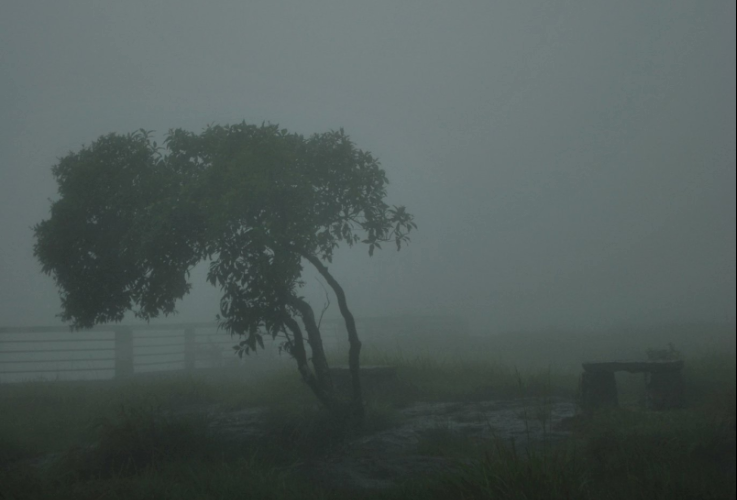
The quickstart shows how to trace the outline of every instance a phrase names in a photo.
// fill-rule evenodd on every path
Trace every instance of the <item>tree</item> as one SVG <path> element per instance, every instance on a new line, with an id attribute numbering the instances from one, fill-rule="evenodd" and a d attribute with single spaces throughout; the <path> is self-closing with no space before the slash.
<path id="1" fill-rule="evenodd" d="M 175 303 L 190 291 L 189 271 L 202 260 L 210 261 L 207 280 L 222 290 L 218 326 L 243 339 L 234 349 L 242 356 L 263 345 L 263 335 L 283 338 L 282 348 L 295 359 L 302 378 L 324 405 L 333 409 L 338 405 L 313 308 L 299 293 L 304 262 L 314 266 L 333 290 L 348 331 L 350 368 L 353 388 L 351 407 L 361 415 L 363 410 L 359 366 L 361 343 L 343 289 L 327 267 L 340 244 L 366 244 L 370 255 L 385 242 L 394 242 L 399 250 L 416 224 L 404 207 L 385 204 L 387 177 L 374 156 L 357 148 L 342 130 L 304 137 L 273 125 L 256 126 L 244 124 L 207 127 L 200 135 L 178 129 L 169 132 L 161 148 L 144 129 L 127 135 L 109 134 L 60 159 L 52 169 L 61 197 L 52 203 L 50 218 L 36 225 L 34 253 L 46 274 L 52 275 L 60 291 L 63 318 L 75 329 L 122 320 L 127 310 L 146 320 L 175 312 Z"/>

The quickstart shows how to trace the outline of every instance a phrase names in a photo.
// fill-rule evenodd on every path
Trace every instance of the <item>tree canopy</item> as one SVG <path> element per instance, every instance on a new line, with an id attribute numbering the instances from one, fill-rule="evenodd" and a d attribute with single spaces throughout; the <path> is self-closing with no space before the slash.
<path id="1" fill-rule="evenodd" d="M 175 312 L 175 303 L 190 291 L 189 272 L 199 261 L 210 261 L 207 280 L 221 289 L 219 324 L 230 333 L 245 336 L 239 348 L 247 351 L 262 343 L 262 331 L 274 336 L 284 332 L 286 350 L 298 358 L 305 345 L 294 317 L 302 318 L 313 354 L 322 347 L 310 307 L 299 294 L 304 260 L 315 266 L 333 288 L 351 337 L 356 331 L 341 288 L 326 267 L 339 245 L 367 245 L 369 256 L 385 242 L 393 242 L 399 250 L 416 224 L 403 206 L 389 206 L 385 201 L 388 179 L 376 158 L 356 147 L 342 129 L 306 137 L 269 124 L 258 126 L 243 124 L 207 127 L 200 135 L 180 129 L 171 130 L 160 147 L 145 130 L 127 134 L 109 134 L 60 159 L 51 170 L 58 184 L 59 199 L 52 202 L 50 218 L 35 225 L 35 252 L 44 272 L 53 276 L 61 293 L 62 319 L 78 329 L 100 323 L 121 321 L 128 310 L 146 320 Z"/>

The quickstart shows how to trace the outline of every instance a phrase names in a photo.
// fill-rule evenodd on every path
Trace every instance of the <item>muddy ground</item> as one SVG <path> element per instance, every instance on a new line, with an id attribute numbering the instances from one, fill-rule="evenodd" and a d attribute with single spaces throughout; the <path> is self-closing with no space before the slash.
<path id="1" fill-rule="evenodd" d="M 566 428 L 578 411 L 573 401 L 561 398 L 521 398 L 466 402 L 452 402 L 416 403 L 400 410 L 396 425 L 377 432 L 364 434 L 290 466 L 292 470 L 303 474 L 312 482 L 318 482 L 328 488 L 362 491 L 389 488 L 407 479 L 448 472 L 463 463 L 457 458 L 449 457 L 421 445 L 434 438 L 449 438 L 458 446 L 470 446 L 482 440 L 495 440 L 518 450 L 537 449 L 568 437 L 571 431 Z M 216 405 L 194 405 L 172 410 L 171 417 L 205 417 L 211 430 L 231 443 L 247 443 L 260 439 L 268 439 L 268 410 L 264 408 L 229 410 Z M 36 467 L 47 467 L 63 457 L 65 453 L 53 453 L 30 461 Z"/>
<path id="2" fill-rule="evenodd" d="M 296 465 L 310 477 L 332 487 L 366 489 L 389 488 L 399 481 L 415 476 L 445 472 L 460 463 L 456 459 L 434 455 L 420 448 L 423 439 L 434 436 L 448 436 L 458 432 L 463 438 L 458 442 L 471 444 L 483 439 L 495 439 L 520 449 L 528 448 L 535 449 L 566 437 L 570 434 L 562 425 L 576 414 L 576 407 L 573 401 L 557 398 L 542 399 L 530 398 L 473 402 L 417 403 L 401 410 L 397 425 L 388 429 L 351 440 L 325 454 Z M 210 408 L 207 412 L 213 430 L 229 439 L 246 440 L 265 435 L 266 409 L 252 409 L 233 411 Z"/>

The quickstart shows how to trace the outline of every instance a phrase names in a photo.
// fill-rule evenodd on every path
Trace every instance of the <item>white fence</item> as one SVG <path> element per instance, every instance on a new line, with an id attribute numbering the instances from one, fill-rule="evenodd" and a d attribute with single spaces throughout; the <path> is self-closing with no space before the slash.
<path id="1" fill-rule="evenodd" d="M 232 348 L 240 339 L 218 330 L 214 323 L 188 323 L 184 324 L 142 325 L 101 325 L 89 330 L 72 332 L 66 327 L 0 327 L 0 383 L 42 379 L 49 380 L 99 379 L 124 378 L 143 373 L 210 368 L 239 362 Z M 448 317 L 357 318 L 356 324 L 365 347 L 399 345 L 418 341 L 418 334 L 422 340 L 419 344 L 436 343 L 441 339 L 467 334 L 465 325 L 456 318 Z M 327 319 L 321 323 L 321 331 L 326 350 L 335 352 L 348 351 L 347 334 L 342 320 Z M 289 362 L 286 354 L 280 356 L 278 350 L 279 340 L 264 339 L 266 349 L 250 356 L 243 363 L 263 364 L 278 361 Z"/>

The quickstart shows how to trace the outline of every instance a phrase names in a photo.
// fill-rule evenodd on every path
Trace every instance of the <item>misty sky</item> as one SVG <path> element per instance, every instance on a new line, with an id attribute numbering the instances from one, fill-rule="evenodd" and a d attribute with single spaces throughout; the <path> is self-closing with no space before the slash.
<path id="1" fill-rule="evenodd" d="M 259 1 L 63 1 L 7 0 L 0 3 L 0 326 L 57 324 L 60 304 L 52 279 L 42 274 L 32 255 L 32 226 L 47 217 L 57 189 L 50 170 L 56 159 L 106 133 L 149 129 L 162 136 L 168 129 L 181 127 L 198 133 L 208 124 L 272 122 L 304 135 L 343 127 L 359 147 L 379 157 L 390 179 L 389 203 L 406 205 L 420 227 L 410 246 L 398 253 L 389 246 L 370 259 L 363 247 L 340 250 L 331 269 L 346 289 L 354 314 L 361 317 L 399 314 L 457 314 L 480 330 L 563 328 L 594 329 L 625 323 L 694 320 L 735 321 L 735 1 L 729 0 L 648 2 L 634 1 L 333 2 Z M 193 274 L 194 292 L 179 305 L 180 316 L 166 321 L 212 320 L 217 312 L 217 291 L 205 283 L 202 268 Z M 323 300 L 315 272 L 307 268 L 308 296 L 318 312 Z"/>

